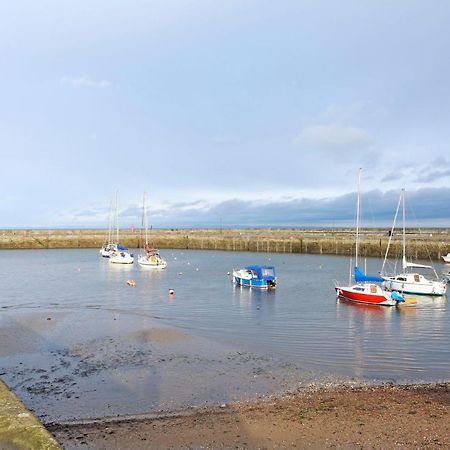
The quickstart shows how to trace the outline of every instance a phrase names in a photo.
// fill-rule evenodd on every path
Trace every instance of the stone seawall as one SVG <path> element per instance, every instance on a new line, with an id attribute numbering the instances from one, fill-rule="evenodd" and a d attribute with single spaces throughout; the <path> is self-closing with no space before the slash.
<path id="1" fill-rule="evenodd" d="M 345 229 L 224 229 L 166 229 L 162 230 L 150 230 L 149 241 L 154 243 L 160 248 L 240 251 L 351 255 L 354 251 L 354 230 Z M 40 249 L 63 248 L 100 248 L 105 241 L 107 230 L 95 229 L 50 229 L 48 230 L 0 230 L 0 249 Z M 407 234 L 407 255 L 412 258 L 441 260 L 441 256 L 450 252 L 450 229 L 430 229 L 424 230 L 408 229 Z M 360 256 L 384 257 L 389 237 L 389 229 L 363 229 L 361 234 Z M 131 248 L 138 248 L 140 240 L 141 231 L 128 229 L 120 231 L 120 243 Z M 402 237 L 400 232 L 395 232 L 392 239 L 390 255 L 397 256 L 402 253 Z"/>

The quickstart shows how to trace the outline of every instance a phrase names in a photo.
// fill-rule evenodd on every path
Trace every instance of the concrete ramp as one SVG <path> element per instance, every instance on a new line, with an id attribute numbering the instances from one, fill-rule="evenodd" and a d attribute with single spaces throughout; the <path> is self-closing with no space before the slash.
<path id="1" fill-rule="evenodd" d="M 0 383 L 0 450 L 55 450 L 61 448 L 52 436 L 24 405 L 8 388 L 1 380 Z"/>

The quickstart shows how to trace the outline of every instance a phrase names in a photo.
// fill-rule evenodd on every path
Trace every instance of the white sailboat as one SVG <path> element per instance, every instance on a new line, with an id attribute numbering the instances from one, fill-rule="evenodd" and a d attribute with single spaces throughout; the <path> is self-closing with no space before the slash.
<path id="1" fill-rule="evenodd" d="M 118 196 L 116 192 L 115 218 L 116 226 L 116 244 L 113 244 L 111 250 L 109 258 L 110 263 L 117 264 L 132 264 L 134 261 L 134 256 L 129 252 L 127 248 L 120 245 L 119 242 L 119 230 L 118 207 Z"/>
<path id="2" fill-rule="evenodd" d="M 167 267 L 167 263 L 160 255 L 158 249 L 150 246 L 148 240 L 148 224 L 147 220 L 146 197 L 144 192 L 143 202 L 143 206 L 142 225 L 145 231 L 145 241 L 144 245 L 140 249 L 140 254 L 138 257 L 138 262 L 141 267 L 151 269 L 164 269 Z"/>
<path id="3" fill-rule="evenodd" d="M 447 284 L 446 280 L 431 280 L 427 278 L 413 269 L 426 269 L 434 271 L 435 277 L 439 278 L 432 265 L 426 265 L 408 262 L 406 258 L 406 236 L 405 225 L 406 221 L 405 204 L 405 192 L 403 188 L 401 193 L 395 217 L 382 268 L 381 273 L 384 280 L 383 284 L 387 289 L 399 291 L 405 293 L 424 295 L 434 295 L 438 296 L 446 294 Z M 389 276 L 384 275 L 384 271 L 395 224 L 399 209 L 401 203 L 402 204 L 403 224 L 403 236 L 402 245 L 403 249 L 402 266 L 402 271 L 400 274 Z"/>
<path id="4" fill-rule="evenodd" d="M 113 250 L 115 250 L 117 246 L 117 244 L 112 243 L 112 234 L 113 212 L 113 200 L 111 199 L 109 211 L 108 229 L 108 233 L 106 237 L 106 239 L 102 247 L 99 251 L 99 253 L 102 257 L 109 258 Z"/>

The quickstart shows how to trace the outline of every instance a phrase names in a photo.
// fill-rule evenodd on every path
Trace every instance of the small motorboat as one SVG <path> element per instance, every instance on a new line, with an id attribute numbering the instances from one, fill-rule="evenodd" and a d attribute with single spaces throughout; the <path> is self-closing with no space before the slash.
<path id="1" fill-rule="evenodd" d="M 248 266 L 243 269 L 232 270 L 232 280 L 236 285 L 264 289 L 272 289 L 276 287 L 277 281 L 275 273 L 275 269 L 273 266 L 269 266 L 251 265 L 253 266 Z"/>
<path id="2" fill-rule="evenodd" d="M 450 264 L 450 253 L 446 254 L 448 255 L 442 256 L 442 257 L 445 263 Z"/>

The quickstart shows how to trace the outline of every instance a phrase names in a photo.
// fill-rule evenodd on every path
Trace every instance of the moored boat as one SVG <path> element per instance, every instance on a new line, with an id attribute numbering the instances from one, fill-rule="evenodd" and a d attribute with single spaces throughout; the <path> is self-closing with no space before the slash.
<path id="1" fill-rule="evenodd" d="M 112 252 L 117 249 L 117 244 L 112 243 L 112 232 L 113 210 L 113 205 L 112 200 L 111 200 L 109 212 L 109 218 L 108 233 L 106 237 L 105 241 L 102 247 L 99 251 L 99 253 L 102 257 L 109 258 Z M 117 199 L 116 197 L 116 201 L 117 203 Z M 116 196 L 117 198 L 117 193 Z"/>
<path id="2" fill-rule="evenodd" d="M 275 268 L 272 266 L 251 265 L 241 269 L 234 270 L 233 268 L 232 277 L 233 282 L 240 286 L 250 287 L 264 289 L 272 289 L 276 287 L 277 281 L 275 273 Z"/>
<path id="3" fill-rule="evenodd" d="M 405 198 L 405 190 L 403 189 L 400 196 L 387 248 L 381 272 L 384 281 L 383 286 L 390 290 L 395 290 L 403 293 L 425 295 L 433 295 L 437 296 L 444 295 L 447 290 L 447 284 L 446 280 L 439 279 L 436 271 L 433 266 L 420 264 L 415 262 L 409 262 L 406 258 L 406 221 Z M 403 226 L 402 239 L 403 256 L 402 259 L 402 272 L 395 274 L 387 275 L 384 270 L 387 260 L 388 254 L 397 216 L 399 211 L 400 205 L 402 205 Z M 433 271 L 436 279 L 432 280 L 412 269 L 423 269 Z"/>
<path id="4" fill-rule="evenodd" d="M 119 230 L 118 207 L 118 196 L 116 191 L 115 219 L 116 225 L 116 240 L 117 244 L 114 244 L 111 249 L 109 256 L 110 263 L 117 264 L 132 264 L 134 261 L 134 256 L 129 252 L 127 248 L 119 244 Z"/>
<path id="5" fill-rule="evenodd" d="M 358 179 L 357 206 L 356 222 L 355 255 L 355 264 L 353 276 L 356 284 L 342 285 L 336 282 L 335 290 L 338 298 L 354 302 L 373 305 L 393 306 L 404 301 L 404 297 L 396 292 L 389 292 L 384 288 L 378 284 L 384 282 L 383 278 L 376 276 L 370 276 L 363 274 L 358 267 L 359 245 L 360 208 L 360 195 L 361 173 L 360 168 Z"/>
<path id="6" fill-rule="evenodd" d="M 145 249 L 145 254 L 139 256 L 138 261 L 139 265 L 145 268 L 156 269 L 165 269 L 167 266 L 167 262 L 160 256 L 159 251 L 155 248 L 151 248 L 147 243 Z"/>
<path id="7" fill-rule="evenodd" d="M 446 254 L 448 255 L 442 256 L 442 257 L 445 263 L 450 264 L 450 253 Z"/>
<path id="8" fill-rule="evenodd" d="M 417 273 L 402 273 L 402 274 L 390 277 L 384 277 L 384 286 L 388 289 L 411 294 L 428 295 L 434 295 L 438 296 L 446 294 L 447 286 L 446 281 L 429 280 L 421 274 Z"/>
<path id="9" fill-rule="evenodd" d="M 148 240 L 148 226 L 147 219 L 146 196 L 144 192 L 143 203 L 142 224 L 145 231 L 144 242 L 143 249 L 141 243 L 143 240 L 141 236 L 140 243 L 140 254 L 138 257 L 138 262 L 141 267 L 148 269 L 164 269 L 167 267 L 167 263 L 160 255 L 158 249 L 154 246 L 150 247 Z"/>
<path id="10" fill-rule="evenodd" d="M 117 245 L 115 250 L 112 251 L 109 258 L 110 263 L 119 264 L 131 264 L 134 262 L 134 258 L 133 254 L 129 252 L 127 248 L 119 245 Z"/>
<path id="11" fill-rule="evenodd" d="M 362 283 L 358 283 L 354 285 L 347 287 L 338 286 L 335 288 L 338 298 L 358 303 L 387 306 L 393 306 L 400 302 L 404 302 L 404 298 L 396 292 L 391 292 L 387 291 L 377 284 Z"/>

